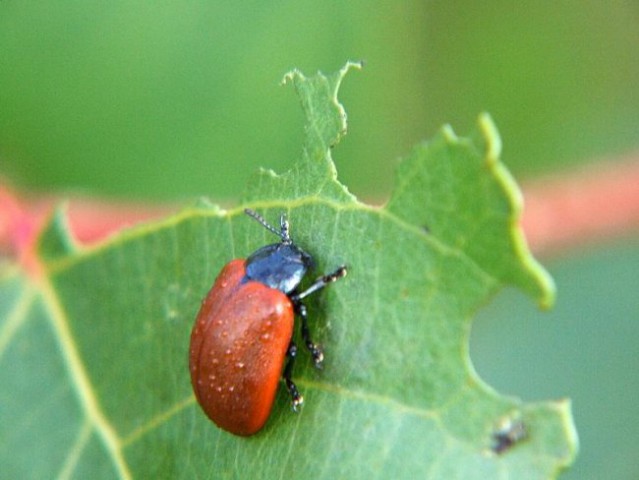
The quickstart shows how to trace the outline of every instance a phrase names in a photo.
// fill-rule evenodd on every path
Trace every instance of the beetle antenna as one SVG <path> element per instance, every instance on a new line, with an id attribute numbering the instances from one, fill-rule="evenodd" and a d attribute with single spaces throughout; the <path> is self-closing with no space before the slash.
<path id="1" fill-rule="evenodd" d="M 285 244 L 291 243 L 291 241 L 289 233 L 289 222 L 288 222 L 286 214 L 283 213 L 280 217 L 280 225 L 281 231 L 280 235 L 283 243 L 287 243 Z"/>
<path id="2" fill-rule="evenodd" d="M 279 231 L 268 223 L 263 217 L 252 209 L 247 208 L 243 211 L 259 223 L 265 228 L 276 235 L 280 237 L 283 243 L 289 243 L 291 242 L 289 234 L 289 225 L 285 214 L 281 214 L 280 223 L 281 229 Z"/>

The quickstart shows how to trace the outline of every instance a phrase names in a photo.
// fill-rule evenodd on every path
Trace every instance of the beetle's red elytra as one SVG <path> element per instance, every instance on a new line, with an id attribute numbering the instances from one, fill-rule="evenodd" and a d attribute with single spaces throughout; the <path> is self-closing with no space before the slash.
<path id="1" fill-rule="evenodd" d="M 294 244 L 289 235 L 289 226 L 284 214 L 280 220 L 280 232 L 271 226 L 257 213 L 247 209 L 246 213 L 272 232 L 280 236 L 280 242 L 262 247 L 246 259 L 234 259 L 222 269 L 213 286 L 203 301 L 191 334 L 190 353 L 189 357 L 191 380 L 197 401 L 210 419 L 221 428 L 236 435 L 247 436 L 257 433 L 266 423 L 273 405 L 282 372 L 291 398 L 293 410 L 297 410 L 304 400 L 292 379 L 292 371 L 298 348 L 292 340 L 295 314 L 301 318 L 302 337 L 317 367 L 321 366 L 323 354 L 319 346 L 312 341 L 308 326 L 306 308 L 302 301 L 308 295 L 345 276 L 348 269 L 343 265 L 332 273 L 320 277 L 304 291 L 298 292 L 300 283 L 313 263 L 311 256 Z"/>
<path id="2" fill-rule="evenodd" d="M 219 427 L 238 435 L 250 435 L 258 431 L 265 423 L 271 410 L 289 343 L 293 332 L 294 316 L 293 307 L 287 296 L 258 282 L 243 282 L 245 275 L 245 260 L 236 258 L 224 267 L 203 303 L 191 339 L 190 368 L 196 398 L 207 414 Z"/>

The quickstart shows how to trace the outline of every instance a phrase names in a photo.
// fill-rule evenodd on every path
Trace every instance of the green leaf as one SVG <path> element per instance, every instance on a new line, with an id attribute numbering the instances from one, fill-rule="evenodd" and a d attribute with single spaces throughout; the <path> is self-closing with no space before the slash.
<path id="1" fill-rule="evenodd" d="M 0 330 L 1 389 L 0 429 L 0 462 L 8 478 L 451 478 L 550 478 L 572 462 L 577 446 L 568 400 L 527 404 L 515 398 L 500 396 L 479 380 L 468 358 L 468 338 L 473 314 L 505 285 L 514 285 L 530 294 L 543 306 L 551 306 L 554 296 L 552 280 L 530 255 L 518 224 L 522 204 L 517 187 L 499 160 L 499 138 L 489 116 L 481 115 L 477 132 L 460 139 L 447 126 L 431 141 L 418 146 L 400 167 L 391 200 L 381 209 L 360 203 L 338 180 L 330 152 L 345 132 L 346 116 L 336 97 L 339 85 L 352 64 L 334 74 L 309 77 L 294 70 L 284 78 L 296 88 L 306 116 L 306 139 L 300 160 L 283 176 L 265 170 L 251 179 L 241 208 L 224 211 L 203 201 L 166 220 L 127 231 L 87 250 L 73 243 L 60 211 L 42 235 L 39 247 L 44 271 L 36 282 L 15 274 L 5 275 L 0 292 L 5 312 Z M 350 275 L 308 301 L 314 336 L 325 347 L 325 369 L 316 371 L 303 353 L 296 366 L 295 379 L 306 400 L 301 414 L 292 413 L 283 387 L 265 429 L 252 438 L 239 438 L 220 430 L 205 417 L 193 398 L 187 365 L 190 330 L 202 300 L 222 266 L 232 258 L 245 256 L 274 238 L 241 212 L 246 206 L 258 210 L 274 223 L 282 212 L 288 213 L 293 239 L 315 257 L 320 273 L 345 262 Z M 526 437 L 495 454 L 495 434 L 509 424 L 525 426 Z"/>

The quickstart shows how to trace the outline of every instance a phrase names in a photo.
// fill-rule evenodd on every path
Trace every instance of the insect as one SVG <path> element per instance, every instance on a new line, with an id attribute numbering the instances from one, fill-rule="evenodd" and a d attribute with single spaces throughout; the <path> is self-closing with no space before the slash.
<path id="1" fill-rule="evenodd" d="M 257 221 L 266 229 L 280 237 L 280 242 L 261 247 L 246 259 L 233 259 L 222 269 L 211 289 L 203 301 L 192 330 L 190 344 L 190 371 L 192 385 L 198 402 L 209 418 L 221 428 L 237 435 L 248 436 L 257 433 L 266 423 L 273 404 L 282 372 L 295 412 L 304 401 L 292 379 L 293 368 L 298 351 L 295 343 L 292 339 L 295 315 L 301 319 L 301 335 L 316 367 L 320 368 L 324 357 L 321 348 L 311 339 L 306 309 L 303 299 L 346 275 L 347 266 L 341 266 L 331 273 L 321 276 L 305 290 L 299 291 L 301 281 L 313 266 L 313 258 L 293 242 L 289 234 L 289 224 L 285 215 L 281 215 L 279 231 L 253 210 L 246 209 L 245 213 Z"/>
<path id="2" fill-rule="evenodd" d="M 513 446 L 527 438 L 528 432 L 525 424 L 521 419 L 504 418 L 500 422 L 497 428 L 492 435 L 492 451 L 497 454 L 501 454 L 512 448 Z"/>

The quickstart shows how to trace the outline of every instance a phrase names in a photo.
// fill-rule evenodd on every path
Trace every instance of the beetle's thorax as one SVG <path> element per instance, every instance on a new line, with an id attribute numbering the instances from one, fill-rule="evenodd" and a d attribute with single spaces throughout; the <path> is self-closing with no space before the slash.
<path id="1" fill-rule="evenodd" d="M 306 273 L 312 267 L 312 257 L 290 241 L 285 241 L 280 243 L 268 245 L 259 249 L 246 259 L 246 277 L 251 280 L 260 282 L 271 288 L 279 290 L 286 294 L 293 292 L 300 283 Z"/>

